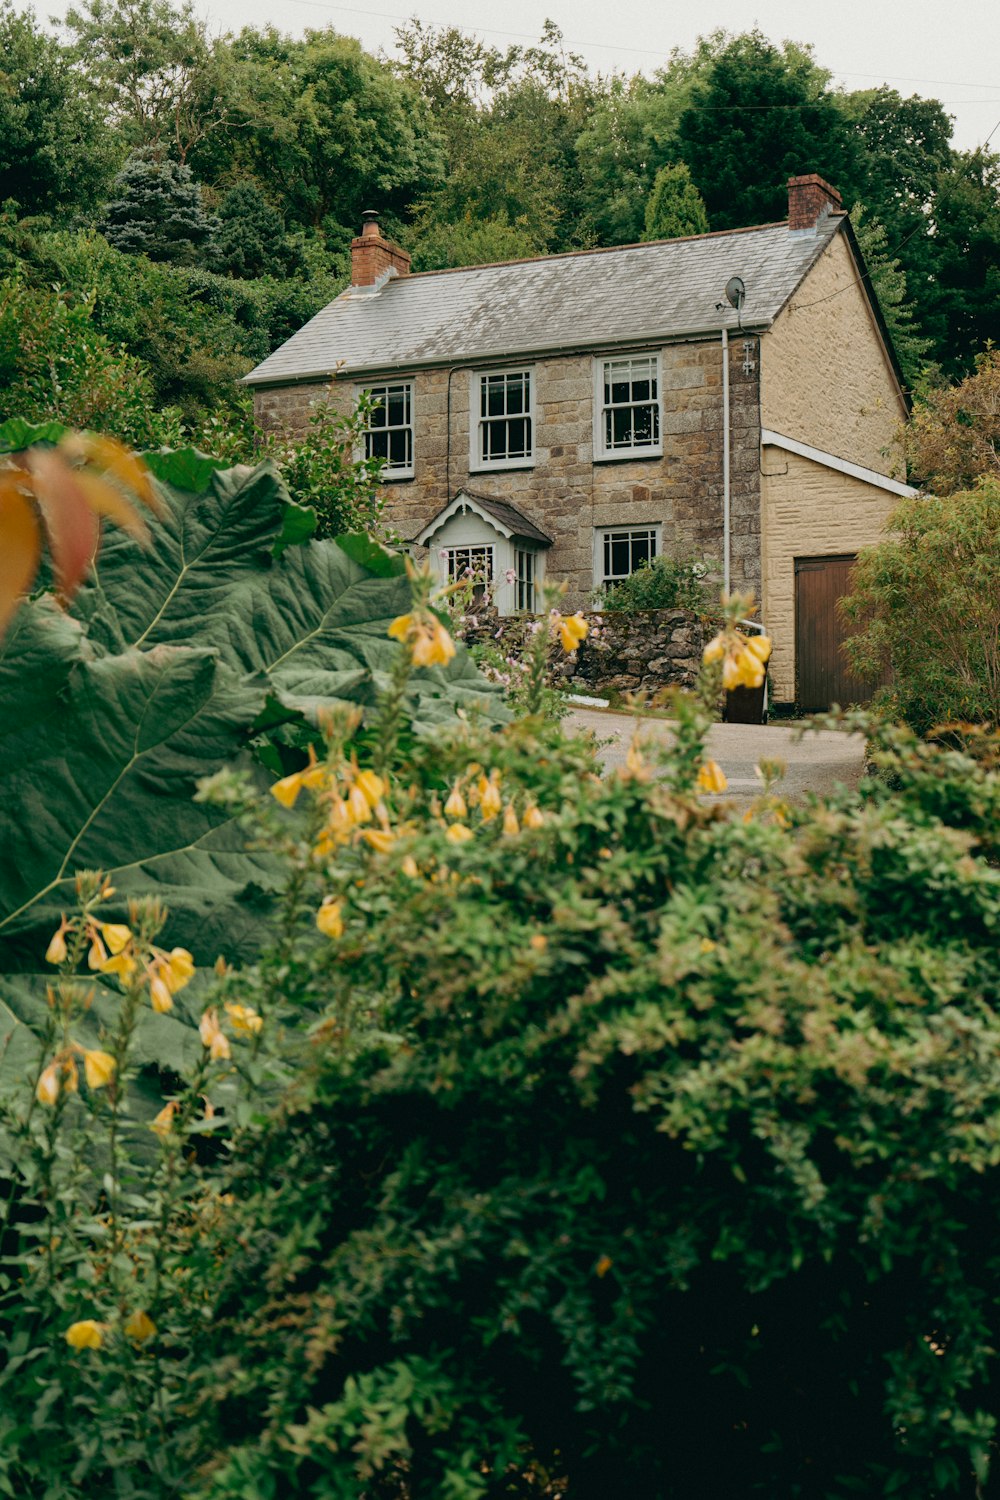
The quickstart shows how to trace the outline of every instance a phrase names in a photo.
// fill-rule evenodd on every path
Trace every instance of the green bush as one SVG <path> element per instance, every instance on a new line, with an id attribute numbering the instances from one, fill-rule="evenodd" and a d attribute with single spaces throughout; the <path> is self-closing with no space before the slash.
<path id="1" fill-rule="evenodd" d="M 81 1003 L 70 976 L 99 917 L 100 881 L 84 883 L 62 962 L 36 1104 L 10 1112 L 6 1132 L 22 1165 L 8 1234 L 7 1366 L 0 1374 L 0 1474 L 9 1494 L 183 1496 L 188 1500 L 464 1500 L 535 1495 L 700 1500 L 704 1495 L 831 1500 L 874 1494 L 989 1500 L 998 1402 L 1000 1043 L 996 955 L 1000 874 L 988 860 L 1000 810 L 997 738 L 946 749 L 858 717 L 891 779 L 796 808 L 769 789 L 742 818 L 695 792 L 719 667 L 705 672 L 699 700 L 677 699 L 677 735 L 662 767 L 635 750 L 624 772 L 600 778 L 592 745 L 535 717 L 493 734 L 461 721 L 431 740 L 401 739 L 407 660 L 396 657 L 369 741 L 359 741 L 347 714 L 327 723 L 327 764 L 292 772 L 252 817 L 261 846 L 288 862 L 287 901 L 257 966 L 220 974 L 201 1023 L 201 1046 L 155 1139 L 115 1093 L 66 1083 Z M 128 1019 L 146 999 L 133 971 L 100 1046 L 129 1074 Z M 155 913 L 137 905 L 125 954 L 157 967 Z M 438 628 L 418 579 L 414 607 L 393 631 L 424 645 Z M 208 790 L 230 806 L 254 795 L 231 775 Z M 66 1332 L 91 1319 L 99 1347 L 67 1349 Z M 98 1151 L 92 1167 L 72 1144 L 83 1129 Z M 100 1157 L 114 1117 L 115 1157 Z M 136 1337 L 139 1311 L 157 1332 Z"/>
<path id="2" fill-rule="evenodd" d="M 709 572 L 708 565 L 697 561 L 660 555 L 648 563 L 643 563 L 628 577 L 607 586 L 594 597 L 602 609 L 629 611 L 661 609 L 684 609 L 705 610 L 707 601 L 706 580 Z"/>
<path id="3" fill-rule="evenodd" d="M 856 672 L 889 680 L 874 701 L 886 712 L 902 718 L 921 733 L 951 720 L 1000 723 L 1000 481 L 985 478 L 978 487 L 943 497 L 922 495 L 904 500 L 887 520 L 887 539 L 862 553 L 854 570 L 851 595 L 841 603 L 846 618 L 859 629 L 845 647 Z"/>

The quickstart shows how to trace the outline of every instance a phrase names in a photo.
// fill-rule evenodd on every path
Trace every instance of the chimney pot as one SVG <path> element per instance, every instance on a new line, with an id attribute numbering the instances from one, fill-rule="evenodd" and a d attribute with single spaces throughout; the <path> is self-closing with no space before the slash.
<path id="1" fill-rule="evenodd" d="M 379 235 L 378 222 L 379 215 L 378 211 L 370 210 L 362 211 L 362 236 L 368 236 Z"/>
<path id="2" fill-rule="evenodd" d="M 789 203 L 788 224 L 790 230 L 809 230 L 815 228 L 821 216 L 826 212 L 843 210 L 840 193 L 817 174 L 812 173 L 789 178 L 787 186 Z"/>

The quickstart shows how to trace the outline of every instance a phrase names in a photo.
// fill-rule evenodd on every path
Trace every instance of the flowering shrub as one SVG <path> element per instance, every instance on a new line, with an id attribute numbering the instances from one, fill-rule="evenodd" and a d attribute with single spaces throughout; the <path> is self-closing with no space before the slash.
<path id="1" fill-rule="evenodd" d="M 606 585 L 595 593 L 595 604 L 608 610 L 623 610 L 688 609 L 705 612 L 711 597 L 708 588 L 710 570 L 708 564 L 695 560 L 661 555 L 648 562 L 644 562 L 629 576 Z"/>
<path id="2" fill-rule="evenodd" d="M 415 580 L 411 608 L 392 627 L 404 641 L 365 739 L 349 709 L 327 718 L 324 753 L 304 757 L 260 800 L 236 772 L 222 773 L 205 794 L 247 807 L 258 841 L 287 862 L 287 896 L 260 961 L 198 994 L 197 1052 L 165 1103 L 114 1092 L 131 1052 L 116 1042 L 171 958 L 146 907 L 106 935 L 91 882 L 61 933 L 66 974 L 102 941 L 99 965 L 125 954 L 119 1021 L 81 1046 L 116 1061 L 109 1082 L 21 1105 L 8 1129 L 40 1141 L 24 1159 L 6 1231 L 8 1365 L 0 1376 L 0 1474 L 9 1494 L 179 1494 L 193 1500 L 262 1496 L 326 1500 L 649 1495 L 988 1497 L 995 1430 L 1000 1048 L 996 959 L 1000 874 L 988 859 L 1000 802 L 995 739 L 947 749 L 871 724 L 874 750 L 893 778 L 797 807 L 769 786 L 743 818 L 699 794 L 719 787 L 702 743 L 728 658 L 741 661 L 737 599 L 695 698 L 676 700 L 676 740 L 661 764 L 637 740 L 622 773 L 600 778 L 591 745 L 534 715 L 495 732 L 459 720 L 432 738 L 406 735 L 406 686 L 414 649 L 443 649 L 426 581 Z M 116 1115 L 117 1169 L 62 1137 L 93 1109 Z M 44 1067 L 65 1068 L 86 1017 L 57 991 Z M 192 1006 L 195 981 L 170 999 Z"/>

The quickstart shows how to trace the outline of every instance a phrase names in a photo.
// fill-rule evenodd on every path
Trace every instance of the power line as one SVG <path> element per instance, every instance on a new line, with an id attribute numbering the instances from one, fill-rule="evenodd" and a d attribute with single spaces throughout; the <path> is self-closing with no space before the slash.
<path id="1" fill-rule="evenodd" d="M 984 84 L 963 81 L 920 78 L 829 68 L 830 72 L 841 77 L 880 79 L 885 82 L 896 82 L 926 84 L 937 86 L 985 89 L 995 89 L 996 83 Z M 414 15 L 332 3 L 332 0 L 285 0 L 289 3 L 317 9 L 405 22 L 417 19 Z M 639 56 L 654 57 L 666 60 L 670 55 L 662 49 L 642 48 L 590 40 L 562 38 L 568 48 L 581 47 L 623 52 Z M 534 33 L 522 33 L 477 25 L 469 26 L 441 19 L 428 18 L 432 25 L 538 43 L 539 37 Z M 943 103 L 993 104 L 996 100 L 961 99 L 936 102 Z"/>

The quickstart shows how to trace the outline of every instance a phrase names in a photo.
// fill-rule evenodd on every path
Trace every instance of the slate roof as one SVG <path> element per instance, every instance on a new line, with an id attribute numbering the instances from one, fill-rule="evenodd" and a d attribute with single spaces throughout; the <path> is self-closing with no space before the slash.
<path id="1" fill-rule="evenodd" d="M 513 505 L 464 486 L 450 503 L 440 510 L 417 534 L 416 541 L 434 532 L 446 517 L 460 508 L 464 504 L 483 513 L 499 523 L 503 531 L 511 537 L 536 541 L 546 546 L 551 545 L 553 538 L 543 531 L 529 518 Z"/>
<path id="2" fill-rule="evenodd" d="M 737 274 L 747 285 L 741 325 L 755 329 L 767 328 L 847 218 L 832 212 L 820 219 L 815 231 L 789 232 L 787 222 L 680 239 L 387 279 L 379 288 L 348 288 L 245 378 L 247 384 L 261 385 L 345 375 L 407 371 L 434 364 L 454 365 L 574 349 L 592 349 L 643 344 L 738 328 L 737 315 L 723 297 L 727 280 Z"/>

